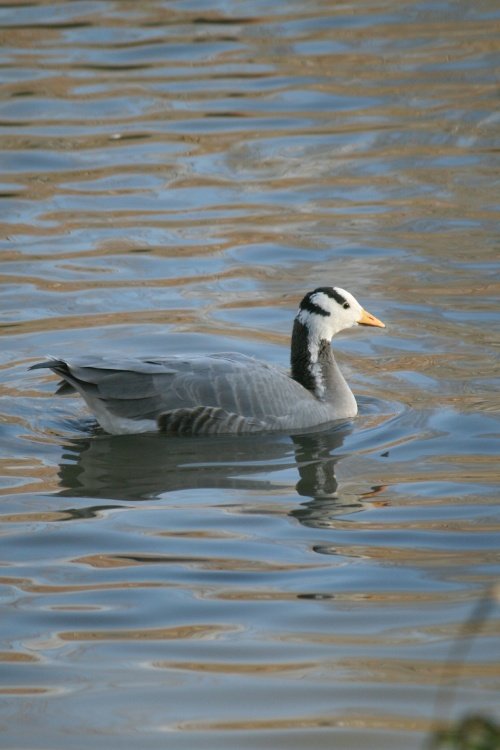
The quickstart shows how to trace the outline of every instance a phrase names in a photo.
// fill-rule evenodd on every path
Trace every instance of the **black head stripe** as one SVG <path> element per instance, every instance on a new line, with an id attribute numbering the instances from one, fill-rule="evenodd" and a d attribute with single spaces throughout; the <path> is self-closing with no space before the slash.
<path id="1" fill-rule="evenodd" d="M 346 303 L 346 299 L 338 292 L 334 288 L 330 287 L 321 287 L 314 290 L 313 294 L 320 292 L 335 300 L 339 305 L 343 305 Z"/>
<path id="2" fill-rule="evenodd" d="M 319 287 L 305 296 L 300 305 L 300 309 L 309 311 L 309 312 L 329 317 L 330 313 L 313 301 L 314 295 L 321 293 L 334 300 L 345 309 L 349 309 L 350 305 L 342 294 L 332 287 Z"/>
<path id="3" fill-rule="evenodd" d="M 300 310 L 305 311 L 319 315 L 325 316 L 325 317 L 330 315 L 330 313 L 312 300 L 312 296 L 317 292 L 323 291 L 323 289 L 318 289 L 313 292 L 307 294 L 303 299 L 300 304 Z"/>

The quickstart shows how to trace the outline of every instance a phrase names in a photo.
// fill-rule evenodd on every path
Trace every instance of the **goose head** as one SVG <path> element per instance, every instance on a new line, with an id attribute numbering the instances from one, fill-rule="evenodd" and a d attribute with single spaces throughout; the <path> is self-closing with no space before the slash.
<path id="1" fill-rule="evenodd" d="M 308 339 L 315 341 L 331 341 L 334 335 L 340 331 L 356 325 L 364 325 L 384 328 L 385 324 L 364 309 L 352 294 L 339 287 L 320 287 L 305 295 L 300 304 L 296 319 L 307 331 Z"/>
<path id="2" fill-rule="evenodd" d="M 357 409 L 354 398 L 335 362 L 330 344 L 333 336 L 340 331 L 356 325 L 364 325 L 385 328 L 384 324 L 373 315 L 364 310 L 352 294 L 339 287 L 320 287 L 305 295 L 301 302 L 294 322 L 291 345 L 291 377 L 309 390 L 320 400 L 332 400 L 343 398 L 346 414 L 355 414 Z"/>

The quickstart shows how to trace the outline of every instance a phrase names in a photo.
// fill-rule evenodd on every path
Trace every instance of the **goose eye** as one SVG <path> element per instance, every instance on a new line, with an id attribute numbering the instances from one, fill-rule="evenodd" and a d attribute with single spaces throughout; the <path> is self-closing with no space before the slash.
<path id="1" fill-rule="evenodd" d="M 347 302 L 346 301 L 343 305 L 344 310 L 345 309 L 349 309 L 350 308 L 350 304 Z"/>

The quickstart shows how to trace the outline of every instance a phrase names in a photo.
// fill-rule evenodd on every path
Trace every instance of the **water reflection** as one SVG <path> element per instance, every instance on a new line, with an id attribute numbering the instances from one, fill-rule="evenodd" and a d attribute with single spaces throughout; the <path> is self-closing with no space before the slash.
<path id="1" fill-rule="evenodd" d="M 191 438 L 168 438 L 159 435 L 111 436 L 100 434 L 84 439 L 74 439 L 64 445 L 59 474 L 62 490 L 60 494 L 67 497 L 87 497 L 131 501 L 155 499 L 166 493 L 180 490 L 217 488 L 246 490 L 291 489 L 280 478 L 284 470 L 295 469 L 297 474 L 295 489 L 299 497 L 309 499 L 292 513 L 301 523 L 321 527 L 327 525 L 332 514 L 352 512 L 363 507 L 358 500 L 340 501 L 335 467 L 341 456 L 338 452 L 353 426 L 344 422 L 327 430 L 306 435 L 245 437 Z M 273 473 L 279 477 L 273 480 Z"/>

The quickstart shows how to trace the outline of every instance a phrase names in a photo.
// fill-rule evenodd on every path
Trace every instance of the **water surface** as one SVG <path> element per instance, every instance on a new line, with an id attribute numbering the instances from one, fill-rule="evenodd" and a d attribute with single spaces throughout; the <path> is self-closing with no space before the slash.
<path id="1" fill-rule="evenodd" d="M 499 718 L 498 534 L 497 259 L 498 38 L 500 17 L 495 3 L 360 2 L 355 5 L 309 2 L 165 2 L 89 2 L 12 4 L 1 8 L 1 237 L 0 456 L 1 472 L 0 681 L 3 746 L 17 750 L 67 748 L 71 736 L 82 750 L 100 741 L 108 748 L 362 748 L 380 750 L 421 748 L 436 718 L 445 722 L 474 711 Z M 55 378 L 26 368 L 48 354 L 140 355 L 235 350 L 287 365 L 291 321 L 303 292 L 323 284 L 342 285 L 388 325 L 384 331 L 353 330 L 336 338 L 335 351 L 361 406 L 358 419 L 312 435 L 169 440 L 153 435 L 113 438 L 98 431 L 80 400 L 54 396 Z M 482 622 L 471 621 L 480 600 L 489 602 Z"/>

